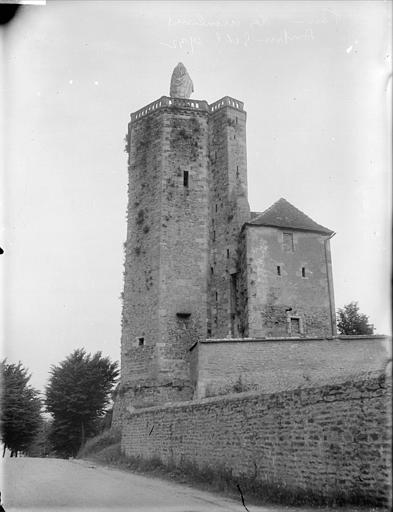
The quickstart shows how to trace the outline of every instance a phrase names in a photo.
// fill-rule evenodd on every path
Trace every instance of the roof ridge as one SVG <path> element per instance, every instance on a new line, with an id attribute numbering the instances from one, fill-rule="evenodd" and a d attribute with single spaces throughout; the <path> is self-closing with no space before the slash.
<path id="1" fill-rule="evenodd" d="M 281 197 L 269 207 L 257 216 L 252 219 L 250 223 L 256 225 L 269 225 L 273 226 L 307 230 L 312 231 L 317 231 L 331 234 L 333 231 L 317 223 L 309 216 L 289 202 L 285 198 Z"/>

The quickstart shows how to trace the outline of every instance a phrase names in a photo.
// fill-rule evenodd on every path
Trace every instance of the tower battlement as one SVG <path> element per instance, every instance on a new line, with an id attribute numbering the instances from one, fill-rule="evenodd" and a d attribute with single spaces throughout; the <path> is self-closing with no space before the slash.
<path id="1" fill-rule="evenodd" d="M 220 109 L 227 107 L 230 107 L 243 112 L 244 103 L 236 99 L 229 96 L 226 96 L 218 100 L 211 104 L 209 104 L 204 100 L 199 100 L 180 98 L 176 98 L 165 96 L 162 97 L 152 102 L 140 109 L 130 115 L 132 123 L 146 116 L 155 112 L 159 109 L 168 108 L 181 108 L 206 112 L 211 113 L 215 112 Z"/>

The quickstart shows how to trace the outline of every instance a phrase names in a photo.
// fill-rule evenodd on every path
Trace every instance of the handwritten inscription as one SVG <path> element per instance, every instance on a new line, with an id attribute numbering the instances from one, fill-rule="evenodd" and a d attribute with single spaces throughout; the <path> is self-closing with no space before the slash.
<path id="1" fill-rule="evenodd" d="M 263 44 L 278 45 L 289 45 L 287 44 L 303 41 L 313 41 L 315 38 L 313 29 L 308 28 L 303 31 L 294 32 L 287 29 L 284 29 L 272 35 L 256 35 L 249 32 L 239 33 L 215 32 L 215 42 L 220 45 L 242 46 L 247 47 L 251 45 Z M 203 45 L 202 38 L 194 36 L 191 36 L 182 38 L 170 40 L 169 42 L 160 42 L 161 45 L 171 49 L 176 49 L 185 50 L 191 54 L 195 52 L 196 48 Z"/>
<path id="2" fill-rule="evenodd" d="M 173 18 L 170 16 L 168 20 L 168 26 L 177 26 L 181 25 L 186 26 L 194 26 L 216 28 L 227 28 L 240 26 L 240 21 L 232 19 L 227 20 L 225 19 L 218 19 L 208 20 L 202 16 L 197 16 L 189 18 Z"/>
<path id="3" fill-rule="evenodd" d="M 278 18 L 271 18 L 266 16 L 258 15 L 246 22 L 231 18 L 220 18 L 208 19 L 201 15 L 189 17 L 168 17 L 168 27 L 191 26 L 209 28 L 238 28 L 243 25 L 246 28 L 265 27 L 269 24 L 273 24 L 278 21 Z M 324 8 L 315 11 L 311 16 L 300 18 L 297 12 L 289 13 L 285 18 L 285 23 L 295 24 L 316 25 L 328 24 L 332 22 L 336 24 L 340 22 L 340 15 L 333 8 Z"/>
<path id="4" fill-rule="evenodd" d="M 191 54 L 193 54 L 197 46 L 201 46 L 202 43 L 199 37 L 190 36 L 178 39 L 174 39 L 168 42 L 160 42 L 160 44 L 169 48 L 174 49 L 184 49 Z"/>
<path id="5" fill-rule="evenodd" d="M 188 17 L 170 16 L 167 25 L 177 31 L 191 27 L 199 27 L 193 31 L 199 35 L 186 34 L 182 37 L 177 37 L 167 41 L 163 41 L 158 44 L 174 50 L 181 50 L 193 55 L 198 47 L 204 46 L 209 47 L 213 45 L 247 47 L 263 44 L 268 45 L 283 45 L 309 43 L 316 39 L 316 31 L 319 26 L 331 23 L 338 24 L 340 20 L 340 14 L 332 8 L 313 9 L 308 12 L 300 14 L 298 10 L 287 14 L 284 21 L 281 17 L 268 17 L 259 14 L 243 18 L 208 18 L 202 15 L 197 15 Z"/>

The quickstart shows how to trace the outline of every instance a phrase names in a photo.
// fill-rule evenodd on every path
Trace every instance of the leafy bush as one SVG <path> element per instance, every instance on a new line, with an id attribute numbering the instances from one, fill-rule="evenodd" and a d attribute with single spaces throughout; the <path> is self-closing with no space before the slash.
<path id="1" fill-rule="evenodd" d="M 121 434 L 119 429 L 112 428 L 88 440 L 85 444 L 79 451 L 77 457 L 82 458 L 87 457 L 93 454 L 96 454 L 109 447 L 113 447 L 115 444 L 120 446 Z"/>

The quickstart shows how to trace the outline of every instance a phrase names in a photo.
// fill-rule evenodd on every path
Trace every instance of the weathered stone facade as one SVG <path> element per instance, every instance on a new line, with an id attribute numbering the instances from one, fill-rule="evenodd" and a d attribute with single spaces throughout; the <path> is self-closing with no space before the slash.
<path id="1" fill-rule="evenodd" d="M 333 499 L 360 500 L 378 505 L 391 503 L 389 480 L 391 440 L 391 383 L 384 378 L 391 357 L 390 340 L 383 336 L 337 337 L 329 239 L 334 232 L 318 224 L 282 198 L 262 213 L 250 212 L 247 197 L 246 115 L 242 102 L 227 96 L 212 104 L 188 98 L 194 86 L 184 67 L 178 66 L 170 97 L 163 97 L 132 114 L 127 137 L 129 160 L 129 196 L 122 321 L 121 378 L 113 414 L 113 424 L 122 427 L 122 451 L 129 456 L 161 459 L 164 463 L 185 464 L 227 472 L 257 484 Z"/>
<path id="2" fill-rule="evenodd" d="M 247 198 L 246 117 L 242 102 L 227 96 L 210 105 L 206 101 L 164 96 L 158 100 L 132 114 L 127 137 L 127 147 L 129 155 L 129 194 L 122 323 L 120 396 L 125 404 L 138 407 L 193 398 L 193 388 L 190 377 L 189 349 L 195 343 L 211 337 L 278 336 L 324 336 L 334 334 L 334 307 L 328 240 L 333 232 L 317 224 L 282 199 L 265 213 L 252 215 Z M 293 239 L 293 250 L 288 251 L 283 241 L 289 234 Z M 279 266 L 280 276 L 275 275 Z"/>
<path id="3" fill-rule="evenodd" d="M 244 337 L 271 337 L 336 335 L 336 326 L 332 279 L 329 234 L 270 226 L 247 224 L 245 228 L 244 244 L 246 281 L 243 285 L 248 308 L 244 308 L 243 325 L 240 330 Z M 284 240 L 286 236 L 290 237 L 291 246 L 285 249 Z"/>
<path id="4" fill-rule="evenodd" d="M 353 381 L 314 388 L 298 389 L 270 394 L 244 393 L 140 410 L 127 415 L 123 428 L 122 449 L 126 455 L 147 459 L 158 458 L 166 464 L 184 465 L 195 464 L 201 471 L 208 469 L 229 474 L 235 479 L 244 479 L 262 487 L 267 486 L 310 497 L 315 496 L 333 500 L 337 499 L 387 506 L 391 504 L 391 384 L 385 382 L 385 376 L 381 374 Z"/>
<path id="5" fill-rule="evenodd" d="M 190 349 L 191 361 L 191 378 L 194 390 L 194 399 L 227 394 L 235 390 L 242 391 L 258 390 L 262 393 L 270 393 L 292 389 L 344 382 L 350 379 L 357 380 L 362 375 L 372 372 L 385 372 L 391 360 L 391 340 L 385 336 L 338 336 L 333 338 L 274 338 L 252 339 L 243 338 L 209 339 L 198 342 Z"/>

